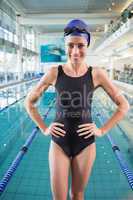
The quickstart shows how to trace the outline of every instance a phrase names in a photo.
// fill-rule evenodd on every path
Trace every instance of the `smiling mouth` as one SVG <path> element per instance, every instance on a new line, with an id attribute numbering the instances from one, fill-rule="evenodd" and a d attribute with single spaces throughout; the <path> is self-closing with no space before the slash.
<path id="1" fill-rule="evenodd" d="M 79 59 L 81 57 L 73 57 L 73 59 Z"/>

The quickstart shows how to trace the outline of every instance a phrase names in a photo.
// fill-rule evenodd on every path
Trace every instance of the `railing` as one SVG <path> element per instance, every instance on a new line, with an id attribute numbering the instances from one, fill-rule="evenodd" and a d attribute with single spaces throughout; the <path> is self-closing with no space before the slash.
<path id="1" fill-rule="evenodd" d="M 26 81 L 19 81 L 12 83 L 0 86 L 0 99 L 1 103 L 0 108 L 0 112 L 3 111 L 3 110 L 8 108 L 9 106 L 14 104 L 22 99 L 26 96 L 29 89 L 34 84 L 38 81 L 39 81 L 40 78 L 35 78 L 37 79 L 34 79 Z"/>

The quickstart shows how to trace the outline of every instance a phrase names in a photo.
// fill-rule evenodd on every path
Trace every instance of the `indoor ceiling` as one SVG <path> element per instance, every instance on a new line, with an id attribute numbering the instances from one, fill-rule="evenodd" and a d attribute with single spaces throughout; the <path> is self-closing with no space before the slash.
<path id="1" fill-rule="evenodd" d="M 118 12 L 119 14 L 124 7 L 127 2 L 127 0 L 94 0 L 78 0 L 74 1 L 68 0 L 67 1 L 57 0 L 52 1 L 48 0 L 28 0 L 30 1 L 24 0 L 7 0 L 13 4 L 13 5 L 19 12 L 27 14 L 37 14 L 56 13 L 98 13 L 105 13 L 107 12 L 109 8 L 113 8 L 113 12 Z"/>
<path id="2" fill-rule="evenodd" d="M 119 18 L 123 10 L 131 4 L 132 0 L 74 0 L 76 1 L 69 0 L 65 1 L 61 0 L 56 0 L 52 1 L 48 0 L 4 0 L 9 4 L 16 10 L 16 14 L 19 15 L 18 18 L 20 24 L 26 25 L 33 27 L 34 29 L 40 37 L 39 38 L 43 37 L 45 35 L 49 36 L 54 33 L 55 34 L 57 33 L 58 37 L 62 36 L 64 27 L 71 19 L 78 18 L 84 19 L 88 24 L 90 28 L 90 32 L 92 33 L 92 38 L 90 47 L 90 51 L 98 44 L 100 39 L 103 39 L 104 34 L 107 27 L 111 20 L 115 20 Z M 114 48 L 116 49 L 122 46 L 123 42 L 118 45 L 113 44 L 113 47 L 107 48 L 106 51 L 102 51 L 101 54 L 106 53 L 111 55 L 110 51 L 112 52 Z M 125 41 L 128 43 L 129 41 Z"/>
<path id="3" fill-rule="evenodd" d="M 125 0 L 74 0 L 76 1 L 69 0 L 65 1 L 59 0 L 50 1 L 50 0 L 15 0 L 7 0 L 7 2 L 18 12 L 16 13 L 21 15 L 20 20 L 21 24 L 32 25 L 39 33 L 54 32 L 62 32 L 63 30 L 64 25 L 71 19 L 76 18 L 81 18 L 86 20 L 90 26 L 90 31 L 94 33 L 103 32 L 105 24 L 108 24 L 112 19 L 117 18 L 125 7 L 129 2 L 130 1 Z"/>

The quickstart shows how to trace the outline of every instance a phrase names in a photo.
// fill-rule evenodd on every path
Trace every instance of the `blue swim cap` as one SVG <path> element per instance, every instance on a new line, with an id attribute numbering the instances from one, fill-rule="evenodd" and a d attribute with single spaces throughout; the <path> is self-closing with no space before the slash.
<path id="1" fill-rule="evenodd" d="M 90 41 L 90 33 L 88 25 L 83 21 L 79 19 L 75 19 L 71 21 L 66 25 L 66 27 L 64 29 L 64 37 L 68 36 L 69 35 L 83 36 L 84 37 L 87 39 L 88 45 L 89 47 Z"/>

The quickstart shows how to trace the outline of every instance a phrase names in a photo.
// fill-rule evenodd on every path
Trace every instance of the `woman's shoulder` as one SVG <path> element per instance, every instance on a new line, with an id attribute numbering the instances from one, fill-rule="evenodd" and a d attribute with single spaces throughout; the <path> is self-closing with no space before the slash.
<path id="1" fill-rule="evenodd" d="M 93 80 L 96 86 L 98 85 L 102 85 L 101 84 L 103 81 L 108 79 L 109 78 L 106 70 L 100 67 L 94 66 L 92 68 L 92 72 Z"/>
<path id="2" fill-rule="evenodd" d="M 41 82 L 46 82 L 52 84 L 54 83 L 57 77 L 58 71 L 58 66 L 56 65 L 52 65 L 54 66 L 49 67 L 46 71 L 41 79 Z"/>
<path id="3" fill-rule="evenodd" d="M 50 67 L 49 70 L 51 73 L 54 73 L 58 72 L 59 65 L 54 65 Z"/>
<path id="4" fill-rule="evenodd" d="M 53 77 L 56 77 L 58 73 L 59 65 L 55 65 L 51 66 L 48 70 L 48 74 Z"/>
<path id="5" fill-rule="evenodd" d="M 57 78 L 58 74 L 58 70 L 60 65 L 54 65 L 50 67 L 49 70 L 49 76 L 50 76 L 52 80 L 52 84 L 55 85 Z"/>
<path id="6" fill-rule="evenodd" d="M 107 73 L 106 69 L 102 67 L 95 66 L 91 66 L 94 72 L 95 71 L 97 73 Z"/>
<path id="7" fill-rule="evenodd" d="M 96 66 L 93 66 L 92 69 L 93 74 L 98 77 L 100 77 L 107 76 L 107 72 L 104 68 Z"/>

